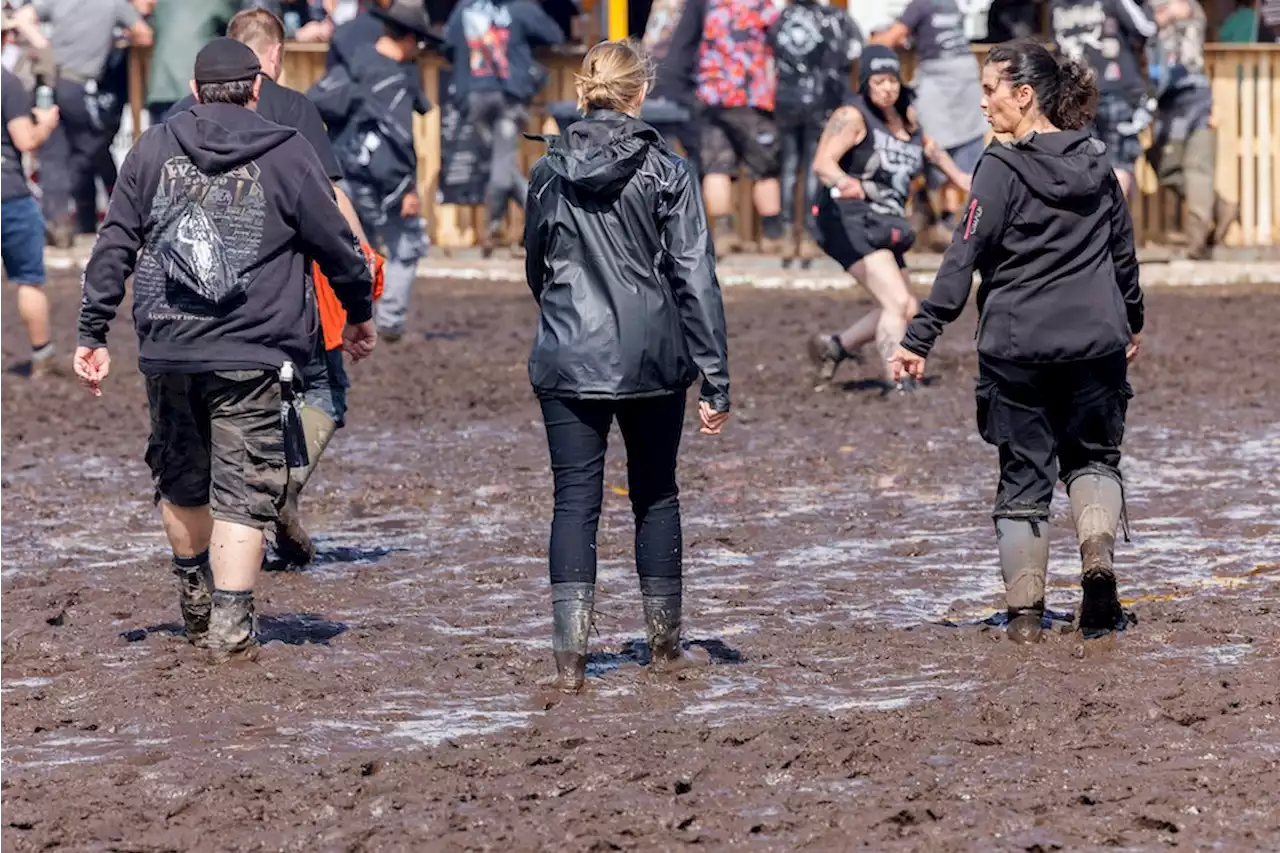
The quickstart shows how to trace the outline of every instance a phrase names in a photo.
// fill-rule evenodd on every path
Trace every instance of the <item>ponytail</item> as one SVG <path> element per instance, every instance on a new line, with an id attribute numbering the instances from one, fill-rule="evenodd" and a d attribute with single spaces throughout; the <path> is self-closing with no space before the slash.
<path id="1" fill-rule="evenodd" d="M 1099 95 L 1094 72 L 1080 60 L 1062 56 L 1057 60 L 1058 82 L 1056 102 L 1046 111 L 1047 118 L 1057 127 L 1064 130 L 1082 130 L 1092 125 L 1097 113 Z"/>

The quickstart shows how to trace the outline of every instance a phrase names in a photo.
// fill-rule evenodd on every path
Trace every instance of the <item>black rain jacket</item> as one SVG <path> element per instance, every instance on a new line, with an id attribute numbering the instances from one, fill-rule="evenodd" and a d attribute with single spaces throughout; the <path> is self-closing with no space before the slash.
<path id="1" fill-rule="evenodd" d="M 907 330 L 902 346 L 918 355 L 927 356 L 944 325 L 958 318 L 967 301 L 975 268 L 982 278 L 976 302 L 980 313 L 977 348 L 982 355 L 1022 362 L 1047 363 L 1096 358 L 1126 349 L 1132 334 L 1143 330 L 1144 310 L 1130 212 L 1101 142 L 1078 130 L 1029 135 L 1017 141 L 989 145 L 975 170 L 969 201 L 942 261 L 931 292 Z"/>
<path id="2" fill-rule="evenodd" d="M 541 318 L 529 362 L 530 381 L 540 396 L 615 400 L 684 391 L 702 373 L 702 397 L 719 412 L 730 409 L 728 364 L 724 312 L 702 197 L 691 169 L 649 124 L 616 112 L 600 110 L 569 126 L 562 135 L 543 138 L 549 149 L 531 171 L 526 214 L 527 281 L 541 308 Z"/>

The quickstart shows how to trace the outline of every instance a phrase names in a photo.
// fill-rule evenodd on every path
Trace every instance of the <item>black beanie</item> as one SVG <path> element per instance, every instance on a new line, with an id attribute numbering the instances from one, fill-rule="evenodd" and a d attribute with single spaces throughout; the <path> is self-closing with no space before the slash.
<path id="1" fill-rule="evenodd" d="M 261 65 L 254 51 L 242 42 L 223 37 L 210 41 L 197 55 L 194 66 L 194 79 L 198 85 L 251 80 L 261 73 Z"/>
<path id="2" fill-rule="evenodd" d="M 873 44 L 865 47 L 859 59 L 859 90 L 864 91 L 868 84 L 870 77 L 876 74 L 891 73 L 901 82 L 901 63 L 895 51 L 887 46 Z"/>

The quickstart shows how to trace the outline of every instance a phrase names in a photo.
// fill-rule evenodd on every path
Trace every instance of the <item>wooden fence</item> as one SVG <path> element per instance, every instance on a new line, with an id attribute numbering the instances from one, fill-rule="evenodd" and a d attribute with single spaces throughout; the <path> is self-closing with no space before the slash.
<path id="1" fill-rule="evenodd" d="M 1280 45 L 1207 45 L 1206 58 L 1214 95 L 1214 119 L 1218 136 L 1217 189 L 1227 199 L 1241 203 L 1241 223 L 1231 228 L 1226 241 L 1230 247 L 1268 247 L 1280 245 L 1280 218 L 1275 207 L 1280 197 L 1280 172 L 1275 159 L 1280 130 Z M 441 111 L 437 109 L 415 119 L 419 188 L 436 246 L 463 247 L 475 244 L 484 215 L 478 208 L 436 204 L 441 148 Z M 1181 225 L 1175 199 L 1157 187 L 1154 173 L 1143 160 L 1139 165 L 1138 184 L 1140 193 L 1133 203 L 1134 222 L 1142 245 L 1159 244 Z M 550 102 L 575 99 L 573 77 L 580 64 L 582 52 L 569 49 L 543 55 L 542 59 L 550 71 L 550 82 L 535 101 L 527 130 L 538 134 L 555 128 L 544 107 Z M 323 76 L 326 46 L 290 43 L 286 49 L 280 83 L 303 91 Z M 130 70 L 130 98 L 135 128 L 140 128 L 149 53 L 134 49 Z M 440 73 L 446 63 L 433 54 L 421 60 L 424 90 L 434 104 L 441 104 Z M 758 222 L 751 207 L 749 181 L 737 183 L 739 226 L 746 238 L 758 235 Z M 542 145 L 526 141 L 521 150 L 522 166 L 527 170 L 541 153 Z M 981 56 L 987 46 L 975 45 L 975 53 Z M 510 225 L 513 230 L 520 227 L 518 215 Z"/>

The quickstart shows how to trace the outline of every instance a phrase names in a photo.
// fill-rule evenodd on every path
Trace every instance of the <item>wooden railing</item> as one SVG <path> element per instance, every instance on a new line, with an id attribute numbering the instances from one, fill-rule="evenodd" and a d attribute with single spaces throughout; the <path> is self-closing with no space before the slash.
<path id="1" fill-rule="evenodd" d="M 1214 117 L 1218 142 L 1216 181 L 1218 192 L 1241 205 L 1241 223 L 1231 228 L 1226 241 L 1230 247 L 1268 247 L 1280 245 L 1280 219 L 1275 208 L 1280 197 L 1280 171 L 1276 162 L 1276 147 L 1280 137 L 1280 45 L 1207 45 L 1206 57 L 1214 95 Z M 436 109 L 415 119 L 419 187 L 435 244 L 447 247 L 471 246 L 476 242 L 483 215 L 478 208 L 435 204 L 441 165 L 441 111 Z M 1180 226 L 1177 206 L 1171 195 L 1158 189 L 1155 176 L 1145 161 L 1139 162 L 1139 194 L 1132 204 L 1135 224 L 1142 245 L 1159 244 Z M 544 108 L 550 102 L 575 99 L 573 77 L 580 64 L 582 52 L 571 50 L 545 54 L 542 59 L 550 71 L 549 83 L 534 102 L 528 132 L 547 132 L 555 129 Z M 289 44 L 285 52 L 281 84 L 304 91 L 324 74 L 325 45 Z M 140 126 L 149 53 L 135 50 L 130 70 L 130 97 L 135 129 Z M 749 181 L 736 183 L 740 228 L 746 238 L 758 235 L 758 223 L 751 206 Z M 433 54 L 421 60 L 424 90 L 434 104 L 441 104 L 440 73 L 446 63 Z M 527 170 L 541 153 L 542 145 L 527 140 L 521 150 L 522 166 Z M 987 46 L 975 45 L 975 54 L 982 56 Z M 520 228 L 517 215 L 510 228 Z"/>

